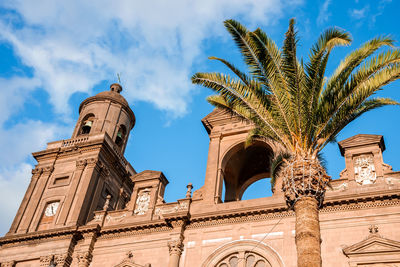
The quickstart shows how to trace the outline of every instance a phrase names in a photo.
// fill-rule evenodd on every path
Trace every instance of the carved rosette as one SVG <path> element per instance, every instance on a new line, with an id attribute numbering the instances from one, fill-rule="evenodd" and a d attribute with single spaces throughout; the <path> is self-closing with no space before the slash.
<path id="1" fill-rule="evenodd" d="M 354 160 L 354 169 L 355 179 L 358 184 L 363 185 L 371 184 L 375 183 L 376 179 L 376 175 L 375 168 L 372 155 L 360 155 L 362 156 L 355 157 Z"/>
<path id="2" fill-rule="evenodd" d="M 87 252 L 82 252 L 77 254 L 78 266 L 79 267 L 88 267 L 92 259 L 92 257 L 91 253 Z"/>
<path id="3" fill-rule="evenodd" d="M 172 255 L 181 255 L 184 247 L 183 243 L 181 239 L 176 239 L 178 240 L 173 240 L 168 242 L 169 254 Z"/>
<path id="4" fill-rule="evenodd" d="M 320 205 L 322 205 L 327 185 L 331 181 L 330 176 L 328 176 L 325 170 L 317 159 L 299 158 L 295 159 L 289 160 L 283 168 L 280 174 L 283 178 L 282 189 L 285 194 L 286 202 L 289 208 L 293 208 L 295 203 L 300 199 L 304 197 L 311 197 L 316 199 Z"/>

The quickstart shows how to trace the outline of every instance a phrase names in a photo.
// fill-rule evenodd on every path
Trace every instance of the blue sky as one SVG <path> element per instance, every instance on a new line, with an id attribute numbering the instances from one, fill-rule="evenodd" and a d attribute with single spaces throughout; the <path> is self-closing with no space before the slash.
<path id="1" fill-rule="evenodd" d="M 326 1 L 246 0 L 230 0 L 110 1 L 19 1 L 3 0 L 0 4 L 0 163 L 0 173 L 1 207 L 0 234 L 4 234 L 8 229 L 19 205 L 30 179 L 30 172 L 35 163 L 30 153 L 44 149 L 47 142 L 70 138 L 78 113 L 78 106 L 82 100 L 101 91 L 108 90 L 109 84 L 114 83 L 119 72 L 124 90 L 122 94 L 127 98 L 137 118 L 136 127 L 132 130 L 125 156 L 138 172 L 148 169 L 163 171 L 169 180 L 165 195 L 167 202 L 184 197 L 187 183 L 192 182 L 196 190 L 202 186 L 205 173 L 209 140 L 200 120 L 213 110 L 204 98 L 212 93 L 207 89 L 191 85 L 190 78 L 197 71 L 226 71 L 219 63 L 207 59 L 208 55 L 230 59 L 239 66 L 243 66 L 240 55 L 222 24 L 223 20 L 233 18 L 239 20 L 250 29 L 261 27 L 280 46 L 290 18 L 296 17 L 300 40 L 298 51 L 300 57 L 306 57 L 310 47 L 322 31 L 331 26 L 337 26 L 350 32 L 354 41 L 350 47 L 335 49 L 329 63 L 327 76 L 348 52 L 375 36 L 389 34 L 396 40 L 400 40 L 400 29 L 398 25 L 399 2 L 387 0 Z M 358 133 L 384 135 L 387 149 L 383 160 L 399 171 L 400 163 L 395 159 L 400 146 L 400 140 L 397 133 L 400 129 L 399 107 L 385 107 L 365 115 L 344 129 L 337 140 L 342 140 Z M 336 144 L 331 144 L 324 150 L 328 165 L 328 173 L 337 179 L 345 164 Z M 268 181 L 260 181 L 245 192 L 245 198 L 254 198 L 269 195 Z M 400 101 L 399 82 L 395 82 L 378 94 Z"/>

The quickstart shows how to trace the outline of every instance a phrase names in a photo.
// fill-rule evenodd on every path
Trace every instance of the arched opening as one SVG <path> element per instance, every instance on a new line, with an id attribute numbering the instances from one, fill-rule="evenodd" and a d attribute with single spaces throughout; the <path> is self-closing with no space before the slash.
<path id="1" fill-rule="evenodd" d="M 126 133 L 126 127 L 124 125 L 120 125 L 115 141 L 116 144 L 121 147 L 123 144 L 125 139 Z"/>
<path id="2" fill-rule="evenodd" d="M 240 240 L 227 243 L 218 248 L 203 262 L 202 267 L 237 267 L 241 266 L 252 267 L 282 267 L 284 266 L 281 258 L 279 254 L 273 249 L 264 243 L 257 240 Z"/>
<path id="3" fill-rule="evenodd" d="M 225 202 L 234 201 L 238 201 L 242 199 L 243 194 L 250 185 L 262 179 L 270 177 L 270 162 L 273 155 L 273 152 L 271 148 L 267 143 L 260 141 L 256 141 L 252 145 L 245 147 L 243 142 L 230 149 L 223 159 L 222 164 L 222 175 L 225 187 L 225 193 L 224 200 Z M 265 192 L 267 192 L 267 188 L 265 188 Z"/>
<path id="4" fill-rule="evenodd" d="M 95 117 L 93 114 L 89 114 L 85 116 L 85 117 L 82 121 L 82 122 L 79 134 L 89 134 L 92 128 Z"/>

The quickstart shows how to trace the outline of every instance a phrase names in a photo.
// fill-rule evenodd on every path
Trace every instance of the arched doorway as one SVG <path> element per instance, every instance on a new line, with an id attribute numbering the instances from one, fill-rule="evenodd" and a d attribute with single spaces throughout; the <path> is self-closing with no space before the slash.
<path id="1" fill-rule="evenodd" d="M 205 261 L 202 265 L 202 267 L 282 267 L 284 266 L 281 258 L 277 252 L 273 249 L 264 243 L 254 240 L 238 240 L 226 244 L 220 247 L 213 252 Z"/>
<path id="2" fill-rule="evenodd" d="M 246 148 L 243 142 L 235 145 L 224 155 L 221 166 L 222 173 L 222 177 L 225 187 L 225 191 L 224 202 L 235 201 L 241 200 L 244 192 L 250 185 L 259 180 L 270 177 L 270 162 L 273 155 L 273 151 L 267 143 L 261 141 L 257 141 Z"/>

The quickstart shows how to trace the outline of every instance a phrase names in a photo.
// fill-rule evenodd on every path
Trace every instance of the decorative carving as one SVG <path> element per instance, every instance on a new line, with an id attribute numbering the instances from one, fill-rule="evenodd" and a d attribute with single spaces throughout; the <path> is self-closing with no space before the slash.
<path id="1" fill-rule="evenodd" d="M 16 263 L 15 261 L 8 261 L 10 262 L 5 262 L 1 263 L 1 266 L 4 267 L 14 267 Z"/>
<path id="2" fill-rule="evenodd" d="M 373 161 L 373 156 L 371 155 L 360 155 L 362 156 L 355 157 L 354 160 L 354 168 L 355 178 L 356 182 L 362 185 L 372 184 L 375 183 L 376 179 L 375 167 Z"/>
<path id="3" fill-rule="evenodd" d="M 103 214 L 96 214 L 94 217 L 93 221 L 96 222 L 98 221 L 101 222 L 103 218 Z"/>
<path id="4" fill-rule="evenodd" d="M 90 167 L 95 167 L 99 162 L 98 158 L 90 158 L 88 159 L 87 160 L 87 165 Z"/>
<path id="5" fill-rule="evenodd" d="M 336 186 L 332 186 L 331 190 L 329 187 L 328 190 L 333 191 L 343 191 L 347 189 L 348 187 L 348 183 L 345 182 L 341 184 Z"/>
<path id="6" fill-rule="evenodd" d="M 168 242 L 168 246 L 170 255 L 175 254 L 179 255 L 180 256 L 183 250 L 184 246 L 181 238 L 174 240 Z"/>
<path id="7" fill-rule="evenodd" d="M 41 256 L 40 259 L 40 266 L 43 267 L 48 267 L 53 259 L 54 259 L 54 256 L 52 255 L 49 255 L 45 256 Z"/>
<path id="8" fill-rule="evenodd" d="M 183 201 L 185 202 L 180 202 L 173 205 L 168 205 L 157 207 L 155 210 L 155 215 L 160 215 L 174 213 L 179 211 L 183 211 L 188 210 L 189 206 L 189 202 L 187 201 Z"/>
<path id="9" fill-rule="evenodd" d="M 54 260 L 56 264 L 56 266 L 65 266 L 63 265 L 68 264 L 67 266 L 69 266 L 69 265 L 72 261 L 71 257 L 67 254 L 59 254 L 54 257 Z"/>
<path id="10" fill-rule="evenodd" d="M 36 168 L 32 169 L 32 175 L 34 175 L 39 176 L 43 171 L 43 169 L 39 167 L 34 167 Z"/>
<path id="11" fill-rule="evenodd" d="M 49 174 L 54 170 L 54 166 L 47 166 L 42 168 L 43 173 Z"/>
<path id="12" fill-rule="evenodd" d="M 378 233 L 378 227 L 375 225 L 371 225 L 370 224 L 369 229 L 370 234 L 374 234 L 374 235 Z"/>
<path id="13" fill-rule="evenodd" d="M 122 221 L 126 216 L 127 214 L 125 213 L 119 216 L 115 216 L 115 217 L 108 215 L 106 217 L 106 221 L 109 222 L 111 221 L 118 222 Z"/>
<path id="14" fill-rule="evenodd" d="M 87 252 L 82 252 L 77 254 L 78 266 L 81 267 L 88 267 L 92 259 L 92 257 L 91 253 Z"/>
<path id="15" fill-rule="evenodd" d="M 148 210 L 150 202 L 150 191 L 152 191 L 148 188 L 146 188 L 139 191 L 138 194 L 136 202 L 136 206 L 134 212 L 134 214 L 141 215 L 145 214 Z"/>
<path id="16" fill-rule="evenodd" d="M 76 164 L 77 169 L 83 169 L 87 164 L 87 160 L 85 159 L 80 159 L 82 160 L 78 160 L 77 159 Z"/>

